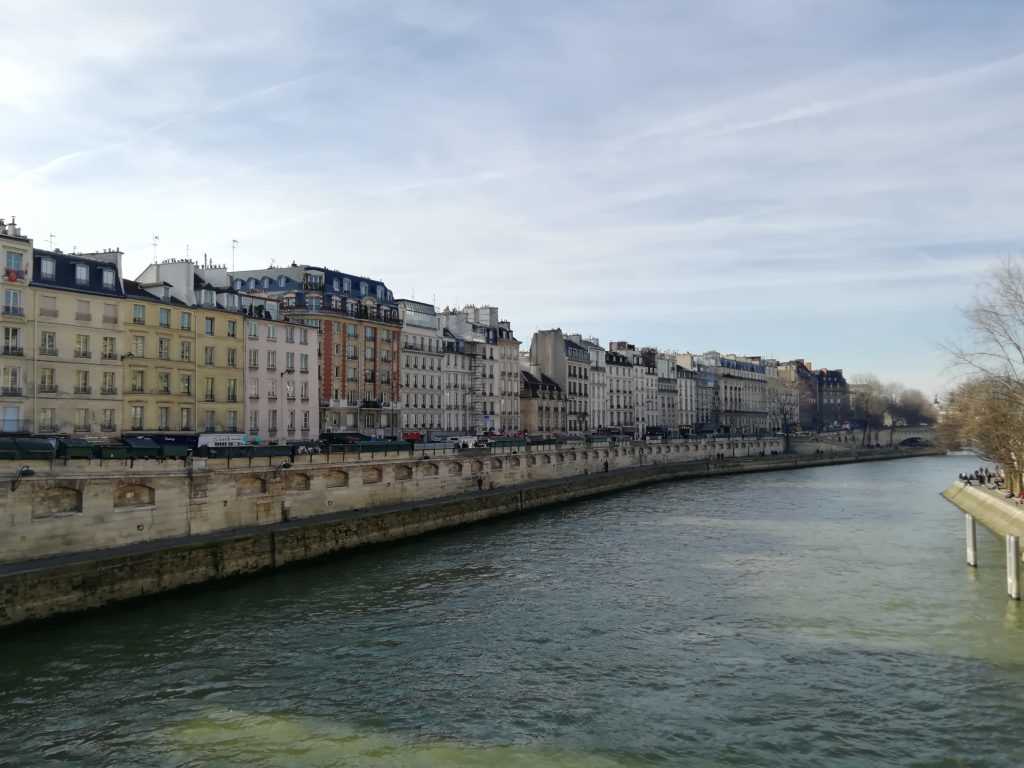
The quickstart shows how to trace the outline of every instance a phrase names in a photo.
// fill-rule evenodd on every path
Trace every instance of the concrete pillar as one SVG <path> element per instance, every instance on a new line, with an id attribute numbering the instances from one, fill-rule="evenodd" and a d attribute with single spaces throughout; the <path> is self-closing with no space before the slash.
<path id="1" fill-rule="evenodd" d="M 969 514 L 965 513 L 966 533 L 966 561 L 969 566 L 973 567 L 977 567 L 977 549 L 976 520 Z"/>
<path id="2" fill-rule="evenodd" d="M 1007 567 L 1007 586 L 1008 594 L 1012 599 L 1019 600 L 1021 596 L 1020 585 L 1020 557 L 1019 536 L 1006 536 L 1006 543 Z"/>

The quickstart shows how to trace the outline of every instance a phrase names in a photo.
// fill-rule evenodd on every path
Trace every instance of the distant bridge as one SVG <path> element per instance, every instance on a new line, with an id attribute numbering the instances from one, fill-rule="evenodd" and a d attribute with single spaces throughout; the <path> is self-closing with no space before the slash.
<path id="1" fill-rule="evenodd" d="M 894 446 L 930 446 L 935 444 L 936 440 L 935 429 L 931 426 L 905 426 L 876 429 L 869 429 L 865 437 L 863 431 L 858 429 L 846 431 L 823 432 L 813 436 L 817 441 L 844 444 L 858 445 L 864 443 L 871 445 Z"/>

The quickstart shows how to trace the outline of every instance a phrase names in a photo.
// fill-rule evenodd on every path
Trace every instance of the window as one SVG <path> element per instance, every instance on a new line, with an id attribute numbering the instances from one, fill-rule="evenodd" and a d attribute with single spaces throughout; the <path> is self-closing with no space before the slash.
<path id="1" fill-rule="evenodd" d="M 293 432 L 295 428 L 295 411 L 290 409 L 288 420 L 288 429 Z"/>
<path id="2" fill-rule="evenodd" d="M 41 333 L 40 354 L 51 355 L 57 355 L 55 337 L 56 339 L 55 332 L 43 331 Z"/>
<path id="3" fill-rule="evenodd" d="M 271 341 L 276 341 L 277 337 L 277 327 L 273 324 L 268 324 L 267 329 L 267 339 Z"/>
<path id="4" fill-rule="evenodd" d="M 213 378 L 205 378 L 204 383 L 204 398 L 206 401 L 211 402 L 215 400 L 215 383 Z"/>
<path id="5" fill-rule="evenodd" d="M 233 368 L 237 367 L 237 349 L 227 349 L 227 363 L 228 367 Z"/>
<path id="6" fill-rule="evenodd" d="M 56 371 L 52 368 L 44 368 L 40 370 L 39 387 L 40 392 L 56 392 L 55 379 L 54 372 Z"/>
<path id="7" fill-rule="evenodd" d="M 271 432 L 277 432 L 277 410 L 270 410 L 268 416 L 268 425 Z"/>
<path id="8" fill-rule="evenodd" d="M 58 312 L 55 296 L 39 296 L 39 315 L 46 317 L 57 317 L 59 313 Z"/>
<path id="9" fill-rule="evenodd" d="M 294 371 L 295 365 L 295 353 L 291 352 L 286 352 L 286 371 Z"/>
<path id="10" fill-rule="evenodd" d="M 205 429 L 210 432 L 215 431 L 215 411 L 205 411 Z"/>
<path id="11" fill-rule="evenodd" d="M 310 426 L 310 412 L 307 410 L 303 412 L 303 416 L 302 429 L 308 431 Z"/>
<path id="12" fill-rule="evenodd" d="M 144 406 L 140 405 L 131 406 L 131 428 L 134 430 L 140 430 L 144 428 Z"/>
<path id="13" fill-rule="evenodd" d="M 43 258 L 41 261 L 41 275 L 43 279 L 50 280 L 55 279 L 55 260 L 51 258 Z M 10 252 L 8 255 L 8 260 L 10 260 Z"/>
<path id="14" fill-rule="evenodd" d="M 89 281 L 89 269 L 87 265 L 79 264 L 75 264 L 75 280 L 78 285 L 87 285 Z"/>
<path id="15" fill-rule="evenodd" d="M 308 372 L 309 368 L 309 355 L 304 353 L 300 355 L 300 372 Z"/>
<path id="16" fill-rule="evenodd" d="M 251 369 L 258 369 L 259 363 L 259 357 L 258 350 L 253 349 L 249 350 L 248 359 L 248 367 Z"/>
<path id="17" fill-rule="evenodd" d="M 191 313 L 187 312 L 182 312 L 180 318 L 180 329 L 187 331 L 191 330 Z"/>
<path id="18" fill-rule="evenodd" d="M 300 385 L 300 396 L 302 400 L 309 400 L 309 387 L 308 382 L 304 381 Z"/>
<path id="19" fill-rule="evenodd" d="M 55 412 L 53 408 L 42 408 L 40 411 L 39 427 L 41 432 L 47 432 L 54 431 L 54 414 Z"/>
<path id="20" fill-rule="evenodd" d="M 133 337 L 133 347 L 132 354 L 134 357 L 143 358 L 145 357 L 145 336 L 137 335 Z"/>
<path id="21" fill-rule="evenodd" d="M 160 406 L 158 409 L 158 430 L 169 430 L 169 407 L 165 406 Z"/>
<path id="22" fill-rule="evenodd" d="M 103 269 L 103 287 L 108 290 L 114 288 L 114 271 L 110 269 Z"/>
<path id="23" fill-rule="evenodd" d="M 231 432 L 237 431 L 237 411 L 227 411 L 227 430 Z"/>
<path id="24" fill-rule="evenodd" d="M 103 375 L 102 394 L 116 394 L 117 390 L 116 387 L 115 374 L 112 372 L 104 372 Z"/>
<path id="25" fill-rule="evenodd" d="M 166 372 L 160 372 L 158 375 L 158 389 L 160 394 L 170 394 L 170 374 Z"/>
<path id="26" fill-rule="evenodd" d="M 191 350 L 191 342 L 187 341 L 182 341 L 180 347 L 181 347 L 180 354 L 180 360 L 187 362 L 191 361 L 192 357 Z"/>
<path id="27" fill-rule="evenodd" d="M 353 324 L 347 324 L 346 327 L 347 336 L 351 338 L 356 338 L 358 334 L 357 331 L 357 327 Z"/>
<path id="28" fill-rule="evenodd" d="M 76 337 L 74 355 L 77 358 L 86 358 L 91 357 L 89 346 L 89 335 L 77 334 Z"/>
<path id="29" fill-rule="evenodd" d="M 230 337 L 236 337 L 237 327 L 237 321 L 233 320 L 227 320 L 227 335 Z"/>
<path id="30" fill-rule="evenodd" d="M 250 381 L 249 394 L 250 398 L 254 399 L 258 399 L 259 395 L 259 379 L 251 379 Z"/>
<path id="31" fill-rule="evenodd" d="M 115 429 L 115 409 L 105 409 L 101 412 L 103 413 L 101 425 L 101 430 L 107 431 L 111 431 Z"/>
<path id="32" fill-rule="evenodd" d="M 117 323 L 118 319 L 118 312 L 117 305 L 106 303 L 103 306 L 103 313 L 102 320 L 106 323 Z"/>
<path id="33" fill-rule="evenodd" d="M 267 350 L 267 370 L 272 371 L 276 370 L 276 351 L 272 350 Z"/>
<path id="34" fill-rule="evenodd" d="M 302 344 L 308 344 L 308 329 L 304 327 L 300 329 L 300 340 Z"/>
<path id="35" fill-rule="evenodd" d="M 144 325 L 145 321 L 146 309 L 144 305 L 134 304 L 132 310 L 132 323 L 137 324 Z"/>
<path id="36" fill-rule="evenodd" d="M 158 337 L 158 355 L 159 359 L 166 360 L 170 360 L 170 351 L 171 341 L 169 337 Z"/>
<path id="37" fill-rule="evenodd" d="M 205 346 L 204 349 L 204 365 L 209 366 L 214 366 L 215 362 L 215 348 L 211 346 Z"/>
<path id="38" fill-rule="evenodd" d="M 91 309 L 89 301 L 79 300 L 76 303 L 76 319 L 82 321 L 91 321 Z"/>
<path id="39" fill-rule="evenodd" d="M 213 336 L 215 332 L 215 319 L 211 317 L 206 317 L 204 331 L 205 329 L 205 335 L 209 336 Z"/>
<path id="40" fill-rule="evenodd" d="M 103 337 L 102 346 L 102 353 L 103 359 L 113 360 L 117 358 L 116 343 L 116 337 Z"/>
<path id="41" fill-rule="evenodd" d="M 227 400 L 230 402 L 237 402 L 237 379 L 229 379 L 227 382 Z"/>
<path id="42" fill-rule="evenodd" d="M 295 328 L 290 326 L 286 328 L 286 343 L 294 343 L 295 339 Z"/>
<path id="43" fill-rule="evenodd" d="M 258 339 L 258 324 L 254 321 L 250 320 L 247 324 L 248 330 L 247 336 L 251 339 Z"/>
<path id="44" fill-rule="evenodd" d="M 6 269 L 9 271 L 21 272 L 22 268 L 22 253 L 15 251 L 6 251 Z"/>
<path id="45" fill-rule="evenodd" d="M 22 304 L 22 298 L 20 290 L 6 289 L 4 293 L 4 304 L 3 313 L 11 315 L 24 315 L 24 310 Z"/>
<path id="46" fill-rule="evenodd" d="M 191 376 L 187 374 L 182 374 L 180 377 L 180 386 L 181 394 L 191 395 L 192 391 L 191 380 Z"/>
<path id="47" fill-rule="evenodd" d="M 88 409 L 81 408 L 75 410 L 75 421 L 74 425 L 75 431 L 90 431 L 89 417 L 89 413 Z"/>
<path id="48" fill-rule="evenodd" d="M 171 316 L 170 309 L 162 307 L 159 310 L 159 322 L 160 326 L 166 328 L 170 328 L 171 322 Z"/>
<path id="49" fill-rule="evenodd" d="M 373 340 L 375 337 L 374 327 L 365 327 L 365 340 Z"/>
<path id="50" fill-rule="evenodd" d="M 251 411 L 250 414 L 249 424 L 249 428 L 250 432 L 258 432 L 259 428 L 259 413 L 256 411 Z"/>
<path id="51" fill-rule="evenodd" d="M 131 391 L 135 393 L 140 393 L 144 392 L 144 372 L 136 370 L 137 371 L 132 371 L 132 376 Z"/>

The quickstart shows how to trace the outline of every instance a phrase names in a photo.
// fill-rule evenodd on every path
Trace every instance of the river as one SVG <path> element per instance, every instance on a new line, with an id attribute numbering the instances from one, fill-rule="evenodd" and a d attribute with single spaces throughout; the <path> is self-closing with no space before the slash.
<path id="1" fill-rule="evenodd" d="M 1024 745 L 1016 731 L 1024 721 L 1024 607 L 1006 599 L 1002 543 L 979 530 L 979 569 L 964 566 L 963 517 L 937 495 L 958 472 L 972 468 L 968 458 L 932 457 L 656 485 L 466 528 L 234 582 L 179 593 L 0 635 L 0 766 L 701 766 L 1018 766 L 1024 763 Z"/>

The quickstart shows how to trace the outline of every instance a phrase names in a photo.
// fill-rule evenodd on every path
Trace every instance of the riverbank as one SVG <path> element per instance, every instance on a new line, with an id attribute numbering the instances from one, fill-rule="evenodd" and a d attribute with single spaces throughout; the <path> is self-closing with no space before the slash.
<path id="1" fill-rule="evenodd" d="M 955 482 L 940 494 L 948 501 L 963 512 L 969 515 L 995 534 L 1002 537 L 1011 536 L 1024 537 L 1024 507 L 1006 499 L 1001 493 L 976 485 L 967 486 L 962 482 Z"/>
<path id="2" fill-rule="evenodd" d="M 896 459 L 935 454 L 935 450 L 874 451 L 863 455 L 797 456 L 790 455 L 665 464 L 623 468 L 434 499 L 339 512 L 274 523 L 138 543 L 106 549 L 63 554 L 0 565 L 0 627 L 74 613 L 212 581 L 240 577 L 365 546 L 399 540 L 447 528 L 662 481 Z"/>

